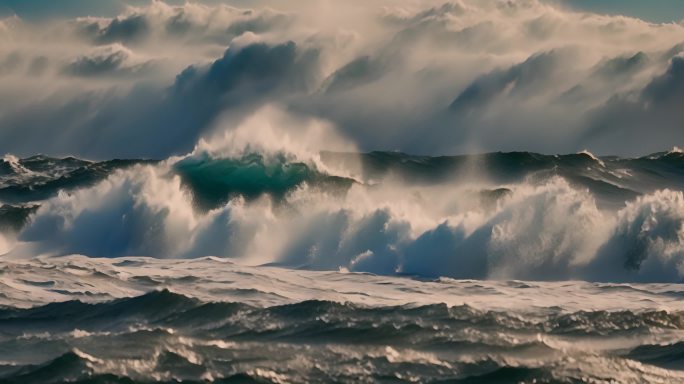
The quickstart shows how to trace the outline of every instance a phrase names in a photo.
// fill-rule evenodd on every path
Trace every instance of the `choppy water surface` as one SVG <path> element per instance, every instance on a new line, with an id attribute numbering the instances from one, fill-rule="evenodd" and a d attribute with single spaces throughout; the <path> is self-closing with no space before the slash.
<path id="1" fill-rule="evenodd" d="M 96 382 L 393 382 L 538 382 L 673 383 L 684 379 L 684 289 L 676 284 L 623 285 L 576 282 L 547 283 L 462 281 L 448 279 L 426 280 L 352 273 L 300 271 L 269 267 L 250 267 L 215 258 L 175 261 L 142 258 L 104 259 L 64 257 L 1 262 L 2 288 L 0 318 L 0 378 L 7 383 Z"/>

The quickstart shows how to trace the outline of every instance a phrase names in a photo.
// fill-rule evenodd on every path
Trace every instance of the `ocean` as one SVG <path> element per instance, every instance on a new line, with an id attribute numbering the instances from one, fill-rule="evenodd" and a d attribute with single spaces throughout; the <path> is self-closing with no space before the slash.
<path id="1" fill-rule="evenodd" d="M 684 383 L 684 154 L 675 150 L 635 158 L 597 157 L 589 153 L 546 155 L 525 152 L 439 157 L 416 156 L 393 152 L 352 153 L 322 152 L 305 160 L 280 153 L 245 152 L 235 157 L 203 152 L 161 160 L 119 160 L 97 161 L 67 158 L 5 156 L 0 167 L 0 383 L 291 383 L 314 382 L 367 383 Z"/>

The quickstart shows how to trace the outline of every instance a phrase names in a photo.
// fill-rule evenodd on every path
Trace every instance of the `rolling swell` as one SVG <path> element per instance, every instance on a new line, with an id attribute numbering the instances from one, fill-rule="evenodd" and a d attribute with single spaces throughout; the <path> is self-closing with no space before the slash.
<path id="1" fill-rule="evenodd" d="M 643 345 L 633 349 L 627 355 L 629 358 L 664 368 L 671 369 L 684 370 L 684 342 L 680 342 L 670 343 L 672 344 L 650 345 Z"/>
<path id="2" fill-rule="evenodd" d="M 621 184 L 625 182 L 637 192 L 684 185 L 684 154 L 679 152 L 664 152 L 637 158 L 604 157 L 598 158 L 588 153 L 561 155 L 549 155 L 527 152 L 499 152 L 476 155 L 444 156 L 437 157 L 417 156 L 396 152 L 372 152 L 365 154 L 322 152 L 321 157 L 324 162 L 345 164 L 348 168 L 360 167 L 364 179 L 381 179 L 389 174 L 397 175 L 406 180 L 425 183 L 438 183 L 468 176 L 474 169 L 478 172 L 484 172 L 489 177 L 500 183 L 519 182 L 530 175 L 543 171 L 550 171 L 555 174 L 580 180 L 583 176 L 596 182 L 615 182 Z"/>
<path id="3" fill-rule="evenodd" d="M 408 305 L 379 307 L 324 301 L 306 301 L 269 307 L 261 307 L 237 303 L 207 302 L 162 290 L 135 297 L 90 304 L 70 301 L 26 309 L 6 308 L 0 311 L 1 349 L 4 361 L 13 363 L 0 369 L 0 383 L 34 382 L 201 382 L 209 378 L 218 382 L 336 381 L 373 382 L 378 381 L 407 382 L 418 376 L 422 380 L 472 383 L 505 381 L 513 378 L 541 382 L 579 382 L 588 378 L 600 379 L 606 372 L 594 371 L 590 363 L 593 359 L 611 360 L 625 370 L 623 378 L 630 379 L 630 373 L 659 375 L 647 367 L 634 369 L 626 359 L 634 359 L 663 366 L 678 356 L 665 347 L 639 346 L 625 355 L 621 350 L 583 353 L 563 346 L 571 342 L 581 343 L 585 336 L 600 336 L 610 345 L 610 340 L 628 336 L 633 339 L 683 329 L 682 314 L 661 312 L 580 312 L 569 314 L 560 311 L 544 317 L 477 309 L 467 306 L 426 305 L 422 306 Z M 564 371 L 569 354 L 579 361 L 577 371 Z"/>

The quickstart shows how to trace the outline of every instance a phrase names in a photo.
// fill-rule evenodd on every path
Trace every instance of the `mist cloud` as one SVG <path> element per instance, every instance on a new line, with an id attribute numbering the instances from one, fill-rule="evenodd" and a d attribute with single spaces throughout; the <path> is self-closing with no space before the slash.
<path id="1" fill-rule="evenodd" d="M 277 105 L 293 114 L 327 121 L 361 150 L 394 150 L 431 154 L 500 150 L 530 150 L 548 153 L 573 152 L 586 148 L 604 154 L 643 154 L 683 143 L 681 105 L 684 100 L 683 24 L 655 24 L 632 18 L 578 12 L 544 0 L 504 1 L 390 1 L 370 4 L 359 1 L 332 4 L 313 0 L 291 5 L 262 1 L 250 1 L 251 9 L 212 4 L 192 3 L 174 6 L 157 0 L 145 6 L 124 8 L 119 16 L 29 21 L 13 16 L 0 20 L 0 102 L 0 151 L 26 155 L 37 153 L 93 157 L 161 157 L 190 152 L 201 138 L 215 135 L 217 129 L 231 130 L 231 124 L 215 124 L 218 117 L 235 124 L 265 105 Z"/>
<path id="2" fill-rule="evenodd" d="M 664 74 L 654 77 L 641 91 L 631 94 L 617 95 L 595 112 L 591 119 L 591 125 L 584 140 L 588 143 L 593 143 L 604 151 L 612 146 L 614 141 L 618 141 L 630 147 L 638 148 L 645 153 L 658 151 L 664 147 L 675 145 L 681 142 L 682 138 L 681 128 L 684 121 L 684 114 L 681 107 L 684 102 L 684 56 L 675 56 L 670 60 L 670 64 Z"/>

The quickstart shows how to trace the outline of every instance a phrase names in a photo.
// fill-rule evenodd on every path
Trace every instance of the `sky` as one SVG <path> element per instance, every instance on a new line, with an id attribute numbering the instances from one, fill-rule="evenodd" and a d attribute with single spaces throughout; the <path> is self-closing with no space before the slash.
<path id="1" fill-rule="evenodd" d="M 96 1 L 88 0 L 0 0 L 0 10 L 6 13 L 11 12 L 29 20 L 38 20 L 52 17 L 115 16 L 124 9 L 126 5 L 143 5 L 149 0 L 100 0 Z M 677 0 L 655 0 L 651 1 L 631 0 L 558 0 L 573 8 L 594 12 L 631 16 L 654 22 L 675 22 L 684 19 L 684 2 Z M 204 4 L 217 4 L 222 3 L 237 6 L 253 5 L 254 1 L 244 0 L 203 0 Z M 167 0 L 168 4 L 182 5 L 186 0 Z"/>
<path id="2" fill-rule="evenodd" d="M 638 0 L 564 0 L 569 6 L 588 11 L 612 14 L 618 14 L 641 18 L 653 22 L 677 22 L 684 19 L 684 2 L 679 0 L 654 0 L 650 1 Z"/>
<path id="3" fill-rule="evenodd" d="M 431 155 L 520 150 L 548 153 L 572 153 L 586 149 L 599 154 L 643 155 L 684 145 L 682 102 L 684 98 L 684 21 L 683 1 L 485 0 L 391 0 L 361 1 L 302 0 L 296 2 L 248 0 L 190 2 L 168 1 L 0 0 L 0 152 L 26 156 L 38 153 L 79 156 L 96 159 L 131 157 L 163 158 L 191 152 L 195 147 L 225 141 L 237 128 L 259 116 L 260 124 L 286 130 L 293 141 L 306 139 L 298 121 L 311 121 L 330 128 L 346 147 L 362 151 L 389 150 Z M 320 149 L 337 146 L 324 139 Z"/>

